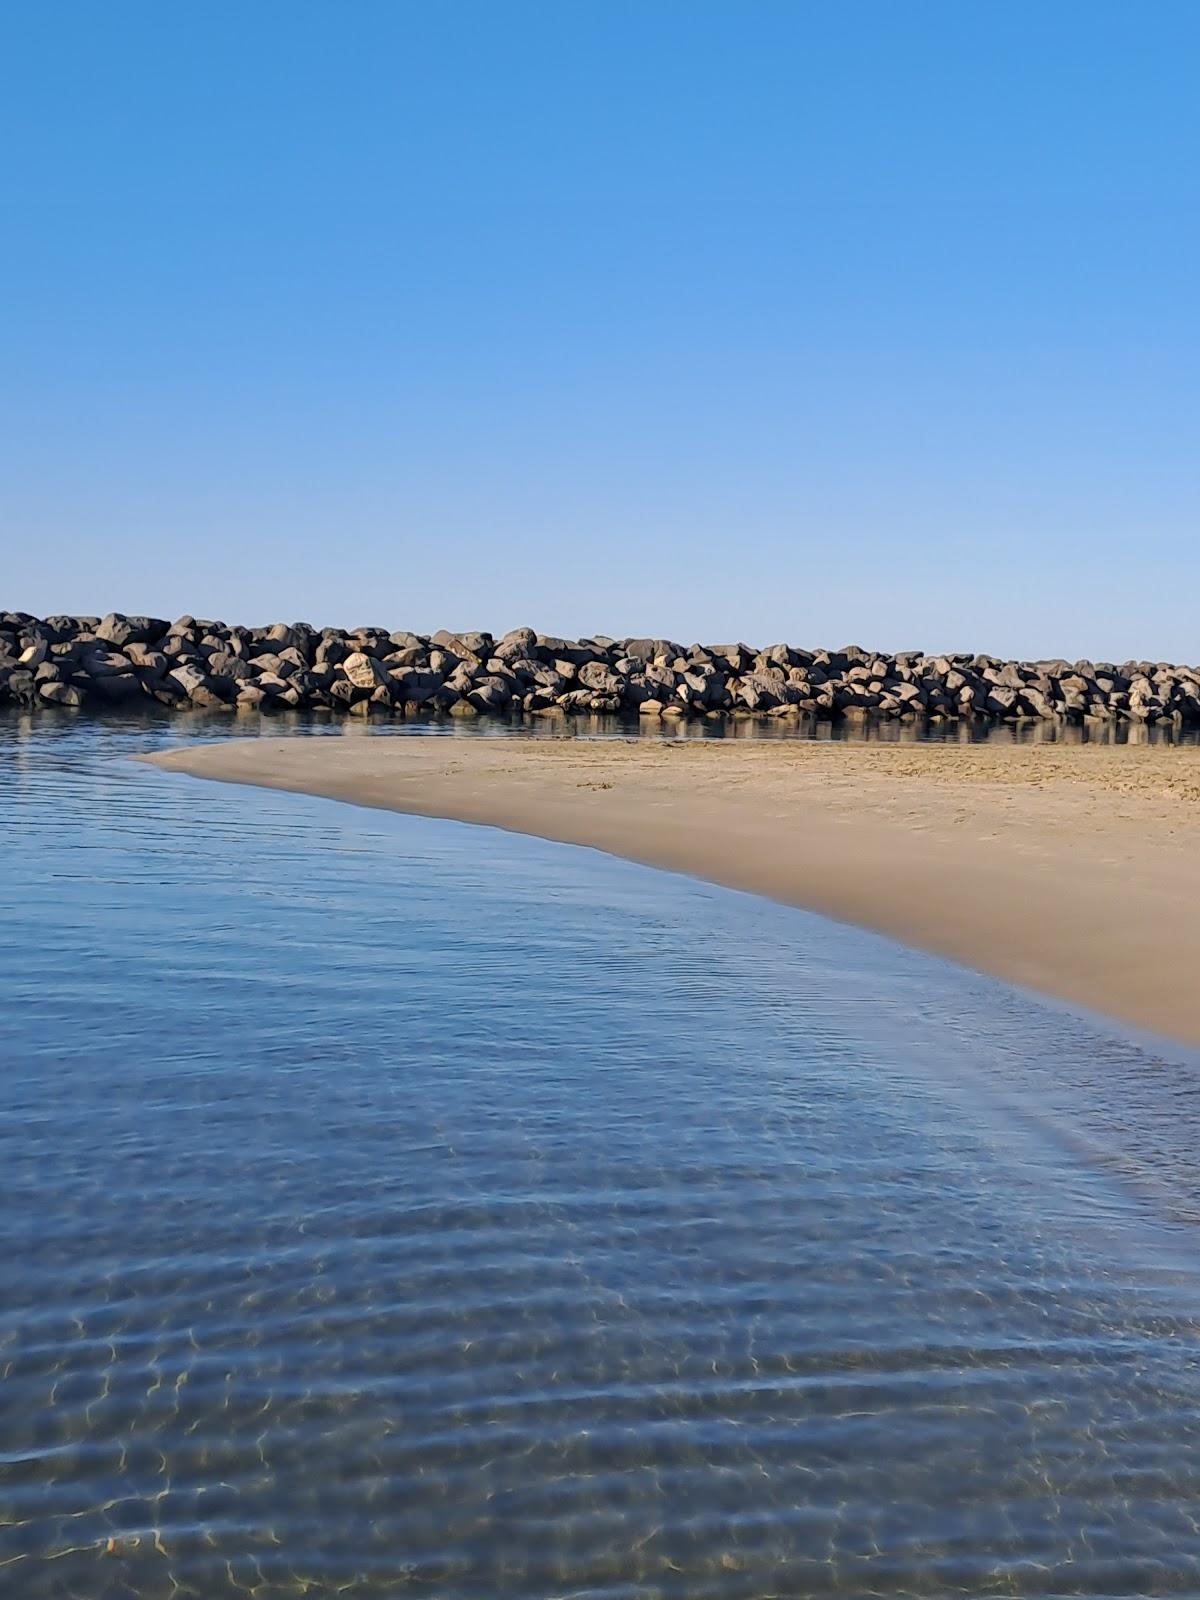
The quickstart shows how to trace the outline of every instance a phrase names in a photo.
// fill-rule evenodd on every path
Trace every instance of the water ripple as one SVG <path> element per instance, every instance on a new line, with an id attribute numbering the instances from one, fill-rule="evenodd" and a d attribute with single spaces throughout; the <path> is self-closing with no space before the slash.
<path id="1" fill-rule="evenodd" d="M 764 1600 L 768 1595 L 1169 1595 L 1200 1589 L 1200 1410 L 1196 1062 L 866 935 L 717 889 L 536 841 L 170 778 L 123 759 L 188 727 L 0 719 L 0 942 L 5 1111 L 0 1127 L 0 1595 L 144 1600 L 420 1595 Z"/>

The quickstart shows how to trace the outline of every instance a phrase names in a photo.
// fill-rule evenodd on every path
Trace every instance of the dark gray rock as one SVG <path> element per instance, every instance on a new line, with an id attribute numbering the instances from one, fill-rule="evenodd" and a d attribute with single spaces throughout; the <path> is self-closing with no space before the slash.
<path id="1" fill-rule="evenodd" d="M 44 682 L 38 685 L 38 696 L 47 703 L 70 708 L 77 708 L 83 706 L 85 699 L 84 691 L 78 686 L 70 683 L 58 681 Z"/>
<path id="2" fill-rule="evenodd" d="M 111 612 L 95 629 L 96 636 L 120 650 L 130 644 L 146 645 L 155 643 L 165 635 L 169 625 L 163 620 L 141 616 L 127 616 Z"/>
<path id="3" fill-rule="evenodd" d="M 172 669 L 167 676 L 190 698 L 194 691 L 205 686 L 207 682 L 207 676 L 200 667 L 192 664 L 184 664 Z"/>
<path id="4" fill-rule="evenodd" d="M 476 709 L 482 712 L 498 713 L 506 710 L 511 703 L 512 694 L 507 684 L 501 679 L 494 677 L 487 677 L 476 682 L 467 694 L 467 698 Z"/>
<path id="5" fill-rule="evenodd" d="M 961 718 L 1101 720 L 1200 726 L 1200 668 L 1166 662 L 1005 661 L 988 654 L 900 652 L 891 655 L 851 645 L 835 651 L 779 643 L 756 649 L 744 643 L 682 646 L 666 638 L 614 639 L 601 633 L 573 641 L 517 627 L 497 640 L 488 632 L 442 630 L 429 636 L 374 627 L 319 629 L 306 622 L 249 628 L 184 615 L 172 622 L 114 613 L 104 618 L 1 612 L 0 617 L 0 703 L 75 707 L 128 703 L 245 710 L 328 709 L 364 716 L 548 715 L 577 712 L 679 717 L 818 717 Z"/>
<path id="6" fill-rule="evenodd" d="M 431 701 L 443 686 L 440 677 L 432 671 L 411 670 L 398 676 L 398 683 L 403 701 L 411 702 L 419 706 Z"/>
<path id="7" fill-rule="evenodd" d="M 586 689 L 605 694 L 620 694 L 623 684 L 622 678 L 601 662 L 594 661 L 585 663 L 580 667 L 577 675 L 580 682 Z"/>
<path id="8" fill-rule="evenodd" d="M 261 659 L 257 657 L 253 665 L 239 656 L 225 653 L 214 652 L 207 659 L 208 672 L 213 676 L 232 679 L 242 682 L 252 680 L 255 675 L 254 668 L 258 666 Z"/>

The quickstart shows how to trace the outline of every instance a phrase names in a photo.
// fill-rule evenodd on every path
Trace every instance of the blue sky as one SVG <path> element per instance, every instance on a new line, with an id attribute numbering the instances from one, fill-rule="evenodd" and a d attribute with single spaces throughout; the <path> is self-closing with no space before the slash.
<path id="1" fill-rule="evenodd" d="M 439 627 L 480 626 L 935 648 L 1200 659 L 1199 333 L 1200 7 L 1173 3 L 697 0 L 464 0 L 138 4 L 27 0 L 0 13 L 0 606 Z"/>

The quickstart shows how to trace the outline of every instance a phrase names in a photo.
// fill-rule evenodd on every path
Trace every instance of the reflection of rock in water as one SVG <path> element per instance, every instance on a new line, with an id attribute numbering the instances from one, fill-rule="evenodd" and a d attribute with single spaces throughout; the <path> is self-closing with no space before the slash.
<path id="1" fill-rule="evenodd" d="M 136 743 L 83 727 L 30 742 L 0 800 L 0 944 L 12 1002 L 0 1017 L 7 1086 L 0 1140 L 5 1297 L 0 1327 L 0 1591 L 26 1596 L 631 1595 L 1186 1593 L 1196 1588 L 1197 1307 L 1187 1232 L 1161 1223 L 1145 1195 L 1153 1182 L 1194 1206 L 1185 1069 L 940 964 L 803 915 L 581 852 L 273 795 L 206 789 L 200 830 L 190 790 L 111 757 Z M 1132 1191 L 1060 1142 L 1065 1129 L 1133 1168 Z M 696 941 L 692 930 L 719 922 L 728 938 Z"/>

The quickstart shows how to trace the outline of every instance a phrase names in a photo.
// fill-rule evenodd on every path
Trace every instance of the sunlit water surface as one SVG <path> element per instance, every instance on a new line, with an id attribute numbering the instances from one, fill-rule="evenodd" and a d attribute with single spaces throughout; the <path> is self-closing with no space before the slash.
<path id="1" fill-rule="evenodd" d="M 0 1594 L 25 1597 L 516 1596 L 688 1597 L 1194 1594 L 1200 1586 L 1200 1399 L 1195 1064 L 853 929 L 595 854 L 463 827 L 171 777 L 124 759 L 181 729 L 14 717 L 0 721 L 0 1043 L 5 1089 L 0 1131 Z"/>

